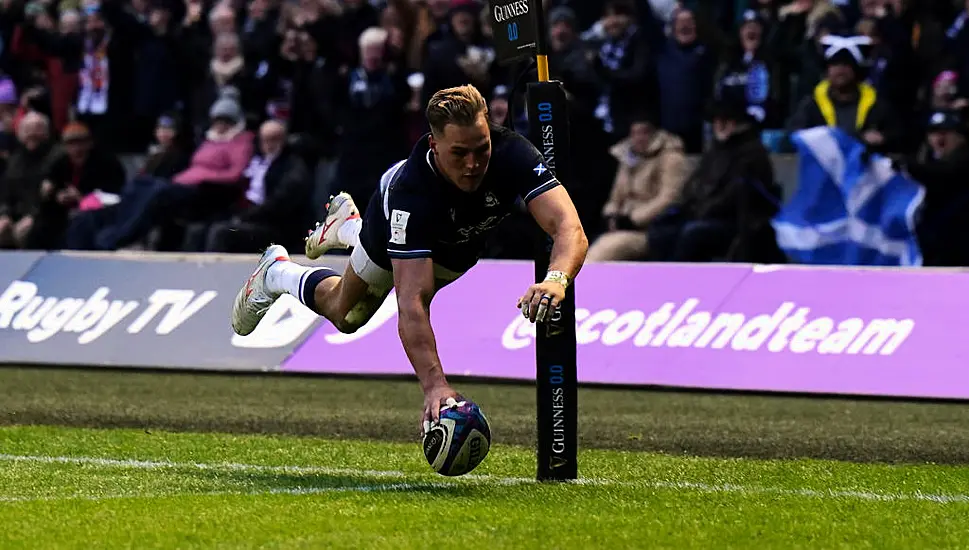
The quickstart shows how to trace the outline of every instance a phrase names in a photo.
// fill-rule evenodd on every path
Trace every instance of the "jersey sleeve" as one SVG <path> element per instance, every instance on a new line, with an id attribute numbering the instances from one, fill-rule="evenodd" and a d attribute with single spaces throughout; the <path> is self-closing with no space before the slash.
<path id="1" fill-rule="evenodd" d="M 387 198 L 388 229 L 387 242 L 387 253 L 390 259 L 404 259 L 427 258 L 432 257 L 432 247 L 434 239 L 431 201 L 410 189 L 391 189 Z"/>
<path id="2" fill-rule="evenodd" d="M 513 142 L 509 152 L 509 180 L 515 182 L 517 192 L 526 204 L 543 193 L 560 185 L 559 181 L 549 169 L 544 157 L 533 144 L 523 137 L 518 137 Z"/>

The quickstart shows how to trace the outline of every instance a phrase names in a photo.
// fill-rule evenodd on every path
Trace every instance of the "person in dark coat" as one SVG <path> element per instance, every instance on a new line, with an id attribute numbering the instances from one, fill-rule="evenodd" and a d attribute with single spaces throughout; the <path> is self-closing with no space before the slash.
<path id="1" fill-rule="evenodd" d="M 21 145 L 10 157 L 0 182 L 0 248 L 21 248 L 25 246 L 27 237 L 35 219 L 40 202 L 40 191 L 43 181 L 47 179 L 53 161 L 59 153 L 50 138 L 49 120 L 39 113 L 29 113 L 24 117 L 18 129 L 18 139 Z"/>
<path id="2" fill-rule="evenodd" d="M 649 27 L 643 28 L 636 24 L 636 6 L 629 0 L 612 0 L 605 4 L 602 22 L 605 36 L 593 61 L 593 68 L 600 81 L 600 93 L 594 114 L 602 123 L 602 128 L 610 137 L 610 145 L 622 139 L 627 133 L 633 114 L 644 106 L 655 109 L 657 105 L 657 94 L 656 77 L 651 57 Z"/>
<path id="3" fill-rule="evenodd" d="M 498 83 L 502 71 L 495 62 L 495 51 L 490 41 L 483 34 L 480 16 L 483 4 L 477 0 L 451 0 L 451 9 L 449 17 L 449 32 L 438 39 L 428 43 L 428 50 L 422 70 L 425 79 L 422 92 L 421 105 L 426 105 L 432 95 L 439 90 L 471 83 L 482 90 L 492 90 Z"/>
<path id="4" fill-rule="evenodd" d="M 70 219 L 77 212 L 83 200 L 89 196 L 104 193 L 119 195 L 125 183 L 125 171 L 117 157 L 96 143 L 90 131 L 82 122 L 69 123 L 62 135 L 65 153 L 53 161 L 48 179 L 41 184 L 40 201 L 33 225 L 27 237 L 26 249 L 54 250 L 62 248 Z"/>
<path id="5" fill-rule="evenodd" d="M 405 137 L 404 113 L 411 94 L 404 73 L 389 65 L 384 56 L 387 32 L 377 26 L 366 31 L 360 36 L 361 65 L 352 69 L 339 85 L 335 101 L 341 121 L 340 151 L 333 188 L 348 192 L 361 206 L 361 216 L 365 213 L 367 203 L 384 171 L 407 154 L 408 144 Z"/>
<path id="6" fill-rule="evenodd" d="M 781 191 L 775 180 L 769 153 L 761 141 L 760 128 L 755 117 L 749 114 L 745 86 L 721 87 L 720 96 L 712 105 L 712 121 L 715 143 L 701 158 L 697 167 L 685 183 L 679 203 L 648 228 L 648 253 L 651 260 L 686 262 L 706 262 L 722 259 L 744 259 L 759 251 L 750 250 L 755 238 L 771 232 L 769 221 L 780 211 Z"/>
<path id="7" fill-rule="evenodd" d="M 969 266 L 969 225 L 964 214 L 969 205 L 969 188 L 966 184 L 966 176 L 969 172 L 969 144 L 967 140 L 968 129 L 964 118 L 958 111 L 937 111 L 930 116 L 928 123 L 928 134 L 923 148 L 907 165 L 907 173 L 926 188 L 925 201 L 916 230 L 923 257 L 923 265 L 930 266 L 961 267 Z"/>
<path id="8" fill-rule="evenodd" d="M 700 154 L 703 146 L 703 111 L 710 98 L 716 67 L 716 58 L 712 50 L 699 36 L 696 18 L 692 11 L 685 9 L 677 9 L 672 17 L 670 37 L 665 34 L 663 25 L 650 11 L 643 16 L 644 34 L 648 39 L 656 66 L 660 111 L 660 128 L 677 135 L 683 140 L 687 154 Z"/>
<path id="9" fill-rule="evenodd" d="M 180 68 L 185 60 L 181 58 L 176 36 L 171 30 L 171 11 L 166 0 L 151 0 L 147 21 L 143 21 L 117 0 L 109 0 L 102 3 L 102 13 L 107 24 L 120 36 L 124 36 L 136 53 L 137 60 L 132 67 L 131 113 L 128 128 L 130 132 L 125 141 L 125 151 L 131 152 L 145 150 L 151 143 L 156 120 L 163 113 L 176 107 L 179 99 L 180 79 L 184 76 Z"/>

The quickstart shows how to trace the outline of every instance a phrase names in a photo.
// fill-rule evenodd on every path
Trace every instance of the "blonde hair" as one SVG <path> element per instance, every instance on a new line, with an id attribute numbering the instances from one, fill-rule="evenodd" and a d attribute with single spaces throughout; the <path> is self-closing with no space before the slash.
<path id="1" fill-rule="evenodd" d="M 426 118 L 433 133 L 441 135 L 448 124 L 454 124 L 460 126 L 472 126 L 477 122 L 480 115 L 488 116 L 488 106 L 486 101 L 479 91 L 472 85 L 468 84 L 463 86 L 444 89 L 436 92 L 429 101 L 426 111 Z"/>

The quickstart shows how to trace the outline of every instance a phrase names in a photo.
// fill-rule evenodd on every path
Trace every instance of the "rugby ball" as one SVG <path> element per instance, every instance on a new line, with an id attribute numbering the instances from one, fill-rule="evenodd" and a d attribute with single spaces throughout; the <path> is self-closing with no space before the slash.
<path id="1" fill-rule="evenodd" d="M 446 476 L 460 476 L 472 471 L 482 462 L 489 452 L 491 441 L 491 431 L 487 420 L 478 405 L 469 400 L 452 400 L 440 410 L 440 423 L 430 426 L 425 432 L 423 438 L 423 449 L 426 460 L 435 471 Z"/>

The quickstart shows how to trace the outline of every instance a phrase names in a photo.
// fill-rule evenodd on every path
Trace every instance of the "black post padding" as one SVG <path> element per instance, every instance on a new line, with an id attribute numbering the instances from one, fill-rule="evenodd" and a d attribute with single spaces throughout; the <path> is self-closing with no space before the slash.
<path id="1" fill-rule="evenodd" d="M 575 287 L 573 283 L 569 288 L 556 316 L 550 323 L 537 325 L 536 347 L 538 460 L 537 477 L 538 481 L 564 481 L 577 479 L 577 371 L 575 317 Z M 543 155 L 549 168 L 566 188 L 572 180 L 572 163 L 569 134 L 569 107 L 565 91 L 559 81 L 529 83 L 527 90 L 527 103 L 530 139 Z M 536 225 L 535 282 L 543 281 L 549 268 L 552 239 Z"/>

